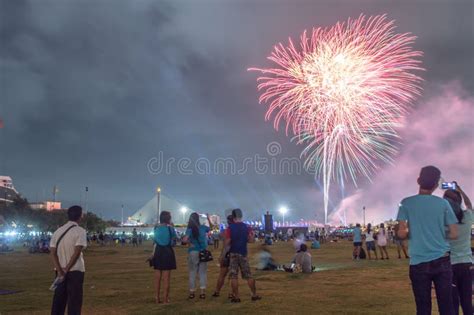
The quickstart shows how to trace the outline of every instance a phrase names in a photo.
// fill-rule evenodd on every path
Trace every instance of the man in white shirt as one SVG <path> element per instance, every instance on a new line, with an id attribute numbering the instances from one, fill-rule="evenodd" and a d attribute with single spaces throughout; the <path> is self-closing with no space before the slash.
<path id="1" fill-rule="evenodd" d="M 53 315 L 60 314 L 64 314 L 67 305 L 69 315 L 77 314 L 81 314 L 82 301 L 83 295 L 83 285 L 85 269 L 82 251 L 87 245 L 87 240 L 86 231 L 81 227 L 78 224 L 82 216 L 82 208 L 79 206 L 73 206 L 68 209 L 68 222 L 55 231 L 51 239 L 50 245 L 52 258 L 57 274 L 62 280 L 55 290 L 51 313 Z"/>

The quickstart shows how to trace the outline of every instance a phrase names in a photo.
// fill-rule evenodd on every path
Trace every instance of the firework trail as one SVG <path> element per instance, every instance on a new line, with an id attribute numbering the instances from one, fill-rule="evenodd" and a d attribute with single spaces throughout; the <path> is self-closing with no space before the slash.
<path id="1" fill-rule="evenodd" d="M 302 154 L 305 158 L 305 166 L 315 171 L 316 176 L 323 180 L 325 218 L 327 222 L 330 181 L 344 181 L 350 178 L 357 186 L 356 179 L 361 175 L 369 179 L 381 162 L 390 162 L 397 150 L 398 136 L 396 131 L 411 104 L 421 91 L 420 84 L 422 79 L 413 72 L 421 69 L 422 52 L 413 50 L 411 46 L 416 38 L 408 33 L 396 35 L 394 21 L 387 21 L 385 15 L 366 18 L 363 14 L 359 18 L 341 22 L 329 28 L 313 28 L 311 35 L 304 31 L 297 45 L 290 39 L 287 47 L 280 43 L 276 45 L 268 59 L 276 64 L 277 68 L 252 68 L 248 70 L 261 72 L 262 76 L 258 78 L 258 89 L 262 91 L 259 102 L 269 104 L 265 120 L 273 119 L 276 130 L 284 121 L 286 133 L 292 132 L 297 142 L 305 144 Z"/>

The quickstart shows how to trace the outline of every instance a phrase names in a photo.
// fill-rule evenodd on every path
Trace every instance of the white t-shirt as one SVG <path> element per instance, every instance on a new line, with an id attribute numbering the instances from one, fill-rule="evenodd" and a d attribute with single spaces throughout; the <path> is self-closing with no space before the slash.
<path id="1" fill-rule="evenodd" d="M 387 231 L 385 230 L 379 230 L 378 234 L 377 235 L 377 245 L 380 246 L 386 246 L 387 244 Z"/>
<path id="2" fill-rule="evenodd" d="M 366 242 L 370 242 L 374 241 L 373 235 L 373 231 L 369 232 L 364 233 L 364 234 L 366 238 Z"/>
<path id="3" fill-rule="evenodd" d="M 87 238 L 86 231 L 75 222 L 69 221 L 67 223 L 56 230 L 53 235 L 50 242 L 50 247 L 55 248 L 58 240 L 61 236 L 71 225 L 75 225 L 75 227 L 71 228 L 64 236 L 61 241 L 57 250 L 60 266 L 63 268 L 65 268 L 74 254 L 75 246 L 82 246 L 85 248 L 87 245 Z M 85 268 L 83 256 L 82 251 L 79 257 L 74 266 L 69 271 L 78 271 L 85 272 Z"/>

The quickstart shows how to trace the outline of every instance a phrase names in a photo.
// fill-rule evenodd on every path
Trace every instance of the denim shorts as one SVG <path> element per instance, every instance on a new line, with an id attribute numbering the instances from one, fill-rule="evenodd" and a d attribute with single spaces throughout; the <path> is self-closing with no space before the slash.
<path id="1" fill-rule="evenodd" d="M 366 245 L 367 251 L 374 251 L 376 250 L 375 245 L 375 241 L 369 241 L 365 243 L 367 244 Z"/>

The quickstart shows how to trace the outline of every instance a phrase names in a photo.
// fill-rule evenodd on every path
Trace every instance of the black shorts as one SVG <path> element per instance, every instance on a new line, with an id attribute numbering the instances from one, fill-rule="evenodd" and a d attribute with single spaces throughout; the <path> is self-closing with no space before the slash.
<path id="1" fill-rule="evenodd" d="M 355 247 L 362 246 L 362 242 L 353 242 L 354 246 Z"/>
<path id="2" fill-rule="evenodd" d="M 155 270 L 175 270 L 176 268 L 176 260 L 174 251 L 172 247 L 170 246 L 165 246 L 155 245 L 155 251 L 153 259 L 153 265 Z"/>

